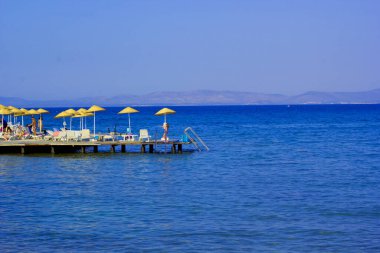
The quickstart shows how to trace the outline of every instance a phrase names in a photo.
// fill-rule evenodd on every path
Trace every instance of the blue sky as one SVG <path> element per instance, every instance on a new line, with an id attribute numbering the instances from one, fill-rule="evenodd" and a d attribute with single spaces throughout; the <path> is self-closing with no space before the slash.
<path id="1" fill-rule="evenodd" d="M 311 90 L 328 91 L 356 91 L 380 88 L 380 1 L 355 0 L 245 1 L 204 0 L 200 1 L 126 1 L 107 1 L 83 0 L 47 1 L 37 0 L 29 1 L 0 0 L 0 84 L 3 88 L 0 96 L 14 96 L 32 99 L 44 99 L 74 98 L 86 96 L 109 96 L 121 94 L 141 94 L 157 91 L 178 91 L 202 89 L 248 91 L 286 94 L 291 95 Z"/>

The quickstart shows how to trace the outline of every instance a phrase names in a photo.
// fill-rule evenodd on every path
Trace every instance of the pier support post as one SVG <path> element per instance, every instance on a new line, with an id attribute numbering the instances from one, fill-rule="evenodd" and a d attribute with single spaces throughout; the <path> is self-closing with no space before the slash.
<path id="1" fill-rule="evenodd" d="M 98 146 L 93 146 L 93 151 L 94 153 L 98 153 Z"/>
<path id="2" fill-rule="evenodd" d="M 123 145 L 122 143 L 121 148 L 121 152 L 124 153 L 126 152 L 126 145 Z"/>
<path id="3" fill-rule="evenodd" d="M 178 153 L 181 154 L 183 153 L 182 148 L 182 144 L 178 144 Z"/>
<path id="4" fill-rule="evenodd" d="M 115 153 L 116 152 L 115 149 L 115 145 L 111 145 L 110 148 L 111 153 Z"/>
<path id="5" fill-rule="evenodd" d="M 174 143 L 171 148 L 171 153 L 174 154 L 176 153 L 176 146 Z"/>
<path id="6" fill-rule="evenodd" d="M 141 147 L 141 153 L 145 153 L 146 149 L 145 144 L 142 144 Z"/>
<path id="7" fill-rule="evenodd" d="M 149 144 L 149 153 L 153 153 L 153 144 Z"/>
<path id="8" fill-rule="evenodd" d="M 21 147 L 21 154 L 25 154 L 25 147 Z"/>
<path id="9" fill-rule="evenodd" d="M 86 147 L 85 146 L 81 146 L 81 151 L 82 153 L 86 153 Z"/>
<path id="10" fill-rule="evenodd" d="M 51 146 L 51 154 L 55 154 L 55 150 L 54 146 Z"/>

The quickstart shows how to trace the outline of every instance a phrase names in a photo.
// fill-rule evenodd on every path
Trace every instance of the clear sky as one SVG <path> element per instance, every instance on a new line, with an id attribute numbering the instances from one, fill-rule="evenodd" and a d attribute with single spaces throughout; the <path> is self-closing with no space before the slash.
<path id="1" fill-rule="evenodd" d="M 14 96 L 32 99 L 76 98 L 86 96 L 109 96 L 121 94 L 141 94 L 157 91 L 178 91 L 203 89 L 249 91 L 292 95 L 312 90 L 325 91 L 358 91 L 380 88 L 380 1 L 376 0 L 285 0 L 236 1 L 212 0 L 187 1 L 141 0 L 132 1 L 124 0 L 55 0 L 0 0 L 0 74 L 1 96 Z"/>

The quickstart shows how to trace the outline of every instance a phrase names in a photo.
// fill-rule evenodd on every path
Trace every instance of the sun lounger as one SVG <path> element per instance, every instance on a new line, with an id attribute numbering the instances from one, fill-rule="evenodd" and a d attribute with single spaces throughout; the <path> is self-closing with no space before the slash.
<path id="1" fill-rule="evenodd" d="M 91 138 L 90 131 L 89 129 L 85 129 L 81 131 L 80 140 L 83 141 L 90 141 Z"/>
<path id="2" fill-rule="evenodd" d="M 148 134 L 148 130 L 146 129 L 140 129 L 140 132 L 139 141 L 150 141 L 151 136 Z"/>
<path id="3" fill-rule="evenodd" d="M 56 131 L 55 133 L 54 131 L 53 137 L 53 141 L 62 141 L 66 140 L 66 131 Z"/>

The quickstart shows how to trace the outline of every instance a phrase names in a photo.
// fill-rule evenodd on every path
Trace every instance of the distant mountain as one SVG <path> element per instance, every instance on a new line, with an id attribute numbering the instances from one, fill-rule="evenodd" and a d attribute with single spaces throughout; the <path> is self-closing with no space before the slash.
<path id="1" fill-rule="evenodd" d="M 248 105 L 299 104 L 376 104 L 380 103 L 380 89 L 361 92 L 321 92 L 313 91 L 294 96 L 288 96 L 277 94 L 268 94 L 249 92 L 223 91 L 202 90 L 181 92 L 156 92 L 143 95 L 120 95 L 112 97 L 87 97 L 69 100 L 47 100 L 41 101 L 10 97 L 0 97 L 0 104 L 7 105 L 11 105 L 21 107 L 71 107 L 88 106 L 95 104 L 106 106 L 144 105 Z"/>
<path id="2" fill-rule="evenodd" d="M 376 89 L 371 91 L 359 92 L 319 92 L 313 91 L 304 93 L 300 95 L 290 97 L 283 102 L 294 104 L 375 104 L 380 103 L 380 89 Z"/>

